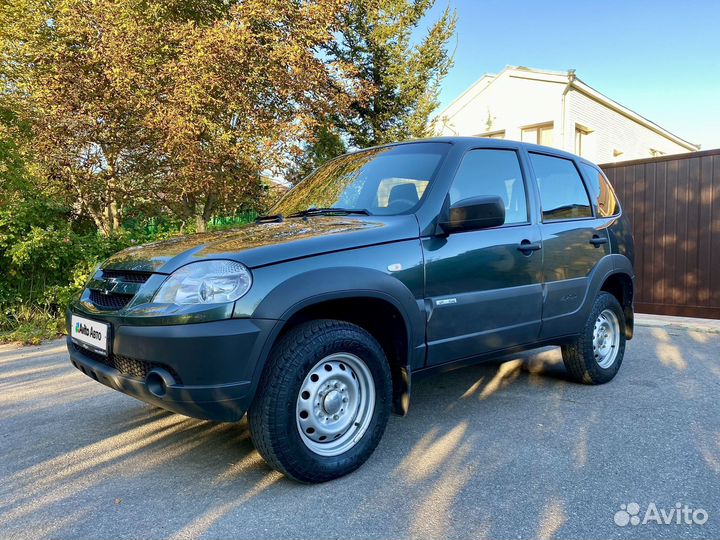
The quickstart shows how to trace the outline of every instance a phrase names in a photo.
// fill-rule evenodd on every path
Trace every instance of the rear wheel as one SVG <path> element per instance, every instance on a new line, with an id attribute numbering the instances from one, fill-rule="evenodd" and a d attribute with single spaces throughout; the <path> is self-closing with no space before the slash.
<path id="1" fill-rule="evenodd" d="M 264 372 L 256 398 L 248 413 L 252 437 L 258 451 L 272 467 L 299 481 L 306 482 L 323 482 L 346 474 L 361 466 L 373 452 L 383 434 L 391 409 L 392 389 L 389 367 L 382 348 L 370 334 L 358 326 L 336 320 L 319 320 L 306 323 L 290 331 L 275 347 Z"/>
<path id="2" fill-rule="evenodd" d="M 609 293 L 602 291 L 596 299 L 590 314 L 583 328 L 582 333 L 569 343 L 562 346 L 562 354 L 565 366 L 570 377 L 575 381 L 590 384 L 600 384 L 610 381 L 616 374 L 619 369 L 623 359 L 626 339 L 625 334 L 625 320 L 623 311 L 617 299 Z"/>

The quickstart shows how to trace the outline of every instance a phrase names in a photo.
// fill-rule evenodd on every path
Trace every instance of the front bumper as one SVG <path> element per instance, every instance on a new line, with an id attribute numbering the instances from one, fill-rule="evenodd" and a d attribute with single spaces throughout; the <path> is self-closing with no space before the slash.
<path id="1" fill-rule="evenodd" d="M 138 326 L 118 325 L 96 316 L 99 321 L 111 323 L 110 351 L 106 357 L 76 345 L 69 336 L 67 344 L 72 364 L 87 375 L 101 383 L 141 400 L 184 415 L 216 421 L 239 421 L 252 401 L 254 388 L 253 382 L 264 346 L 277 321 L 261 319 L 232 319 L 203 323 L 162 326 Z"/>

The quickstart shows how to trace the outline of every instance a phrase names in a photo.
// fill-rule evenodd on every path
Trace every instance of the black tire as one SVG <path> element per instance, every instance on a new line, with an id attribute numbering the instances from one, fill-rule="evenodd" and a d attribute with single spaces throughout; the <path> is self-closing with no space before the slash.
<path id="1" fill-rule="evenodd" d="M 251 436 L 256 449 L 271 467 L 300 482 L 317 483 L 331 480 L 350 473 L 362 465 L 374 451 L 384 432 L 391 411 L 392 395 L 392 384 L 389 366 L 382 348 L 367 331 L 350 323 L 334 320 L 315 320 L 303 324 L 293 329 L 275 345 L 265 368 L 254 400 L 248 412 Z M 350 353 L 363 361 L 372 375 L 375 391 L 375 404 L 369 425 L 359 441 L 344 453 L 334 456 L 324 456 L 312 451 L 301 438 L 296 417 L 296 405 L 302 384 L 310 372 L 321 360 L 334 353 Z"/>
<path id="2" fill-rule="evenodd" d="M 581 334 L 568 343 L 561 347 L 564 364 L 570 378 L 576 382 L 593 385 L 606 383 L 614 378 L 622 363 L 626 343 L 625 330 L 626 325 L 623 310 L 615 297 L 607 292 L 601 291 L 597 297 L 588 318 L 583 327 Z M 596 359 L 593 343 L 593 338 L 596 321 L 605 310 L 610 310 L 616 315 L 619 326 L 619 337 L 616 354 L 611 364 L 606 366 L 601 366 Z"/>

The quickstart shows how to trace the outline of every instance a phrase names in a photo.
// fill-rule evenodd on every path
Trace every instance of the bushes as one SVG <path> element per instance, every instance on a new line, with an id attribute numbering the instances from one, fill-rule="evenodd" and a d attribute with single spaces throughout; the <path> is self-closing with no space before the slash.
<path id="1" fill-rule="evenodd" d="M 134 240 L 128 232 L 122 231 L 109 237 L 103 237 L 91 226 L 81 220 L 73 221 L 67 209 L 57 205 L 49 198 L 24 193 L 0 202 L 0 317 L 0 341 L 36 342 L 44 338 L 56 335 L 62 330 L 62 313 L 71 300 L 80 290 L 97 264 L 111 254 L 131 244 Z"/>
<path id="2" fill-rule="evenodd" d="M 126 247 L 163 239 L 193 230 L 183 230 L 180 222 L 155 218 L 130 222 L 109 236 L 102 236 L 90 223 L 72 218 L 68 210 L 57 206 L 49 199 L 41 197 L 25 198 L 0 202 L 0 342 L 19 341 L 26 343 L 37 343 L 44 339 L 56 336 L 64 331 L 63 317 L 66 307 L 80 292 L 98 264 L 111 255 Z M 255 220 L 254 212 L 242 212 L 234 216 L 216 219 L 210 224 L 210 229 L 227 229 Z"/>
<path id="3" fill-rule="evenodd" d="M 44 340 L 58 336 L 64 332 L 64 322 L 63 318 L 48 311 L 43 310 L 37 306 L 33 306 L 26 304 L 21 304 L 10 308 L 0 314 L 0 343 L 9 342 L 18 342 L 26 344 L 39 344 Z"/>
<path id="4" fill-rule="evenodd" d="M 59 321 L 65 308 L 82 287 L 97 264 L 111 254 L 133 243 L 128 233 L 124 232 L 107 237 L 103 237 L 93 230 L 78 232 L 72 229 L 68 221 L 63 219 L 48 201 L 37 200 L 23 201 L 0 208 L 0 264 L 2 268 L 0 275 L 0 341 L 17 340 L 25 342 L 34 342 L 57 334 L 63 328 Z"/>
<path id="5" fill-rule="evenodd" d="M 62 319 L 66 307 L 80 292 L 98 264 L 112 254 L 128 246 L 168 236 L 165 232 L 154 235 L 134 234 L 139 232 L 120 230 L 107 238 L 94 231 L 80 233 L 73 231 L 70 227 L 55 224 L 45 227 L 33 225 L 20 234 L 14 234 L 13 243 L 4 249 L 0 247 L 0 260 L 4 270 L 0 278 L 0 341 L 12 341 L 33 342 L 56 335 L 63 330 Z M 6 234 L 0 222 L 0 243 Z"/>
<path id="6" fill-rule="evenodd" d="M 4 114 L 0 105 L 0 342 L 11 341 L 34 342 L 63 332 L 62 320 L 65 309 L 84 286 L 96 266 L 106 258 L 126 247 L 162 239 L 185 232 L 193 232 L 192 227 L 185 230 L 182 222 L 139 198 L 125 208 L 127 217 L 120 227 L 107 236 L 102 235 L 95 224 L 77 204 L 73 206 L 47 186 L 35 166 L 15 140 L 21 141 L 23 132 L 12 115 Z M 254 212 L 239 212 L 236 216 L 215 218 L 209 228 L 229 228 L 255 219 Z"/>

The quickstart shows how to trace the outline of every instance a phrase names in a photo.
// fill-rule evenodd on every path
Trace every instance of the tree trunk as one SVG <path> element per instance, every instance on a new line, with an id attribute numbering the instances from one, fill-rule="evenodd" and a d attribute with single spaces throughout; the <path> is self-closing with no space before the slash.
<path id="1" fill-rule="evenodd" d="M 87 205 L 83 205 L 86 207 L 88 213 L 91 217 L 97 228 L 105 237 L 110 233 L 107 230 L 105 222 L 103 216 L 89 209 L 87 209 Z"/>
<path id="2" fill-rule="evenodd" d="M 211 193 L 205 196 L 205 200 L 202 204 L 195 202 L 195 212 L 196 232 L 207 232 L 207 226 L 212 216 L 214 208 L 214 198 Z"/>
<path id="3" fill-rule="evenodd" d="M 207 224 L 208 222 L 202 214 L 196 214 L 195 217 L 196 227 L 196 231 L 199 232 L 206 232 L 207 230 Z"/>
<path id="4" fill-rule="evenodd" d="M 112 230 L 117 230 L 120 228 L 121 222 L 120 214 L 117 202 L 114 197 L 110 204 L 110 211 L 112 219 L 110 225 Z"/>
<path id="5" fill-rule="evenodd" d="M 81 213 L 83 212 L 90 216 L 99 231 L 103 236 L 107 236 L 111 233 L 112 227 L 112 223 L 108 218 L 108 208 L 103 208 L 102 204 L 98 205 L 91 204 L 92 198 L 86 195 L 83 190 L 78 187 L 83 182 L 79 182 L 75 175 L 70 172 L 70 182 L 68 183 L 69 189 L 74 190 L 77 198 L 77 203 L 79 206 Z"/>
<path id="6" fill-rule="evenodd" d="M 109 206 L 105 206 L 102 210 L 94 214 L 94 220 L 98 226 L 100 231 L 103 236 L 109 236 L 112 231 L 112 220 L 110 214 L 110 210 Z"/>
<path id="7" fill-rule="evenodd" d="M 102 149 L 107 161 L 107 206 L 106 211 L 107 227 L 110 232 L 119 230 L 121 222 L 118 201 L 118 180 L 116 176 L 116 164 L 117 156 L 115 151 L 111 148 L 107 148 L 103 147 Z"/>

